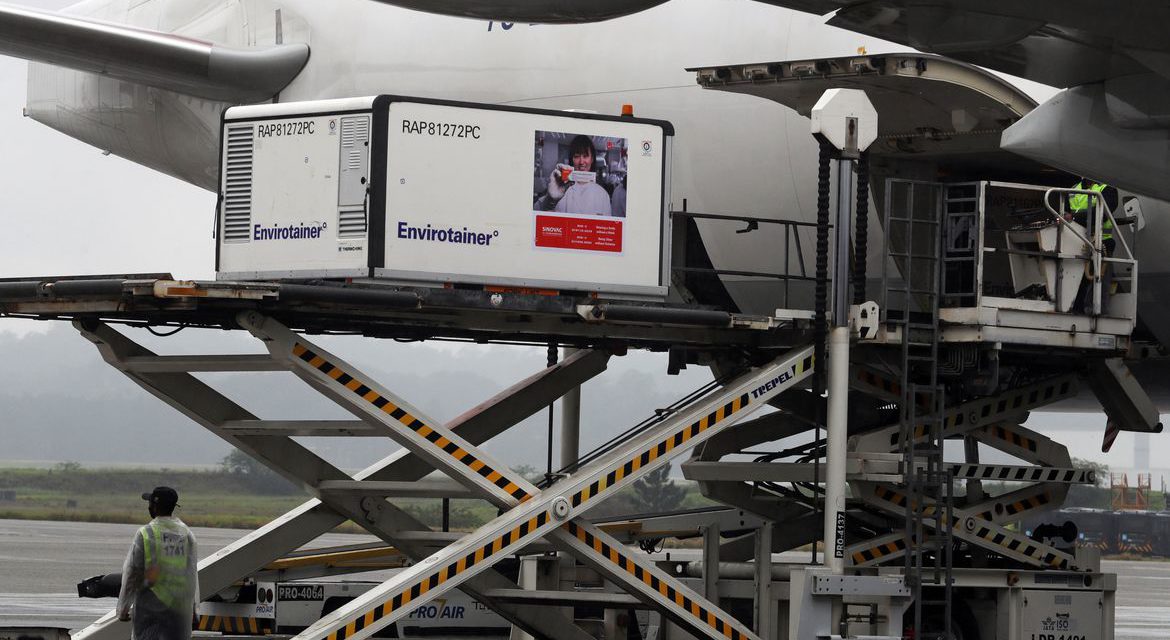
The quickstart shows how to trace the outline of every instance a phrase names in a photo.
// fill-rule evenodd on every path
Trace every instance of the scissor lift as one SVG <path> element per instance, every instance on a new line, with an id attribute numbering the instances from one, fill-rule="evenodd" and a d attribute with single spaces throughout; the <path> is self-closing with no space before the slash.
<path id="1" fill-rule="evenodd" d="M 1023 589 L 1045 590 L 1055 578 L 1077 598 L 1098 598 L 1111 611 L 1112 578 L 1100 573 L 1093 555 L 1026 538 L 1010 528 L 1011 521 L 1060 505 L 1070 483 L 1092 483 L 1092 474 L 1072 468 L 1066 448 L 1020 425 L 1028 412 L 1075 395 L 1078 375 L 1070 373 L 997 384 L 992 391 L 934 395 L 942 403 L 937 416 L 918 411 L 919 420 L 903 421 L 899 405 L 931 401 L 896 371 L 878 365 L 900 347 L 896 323 L 864 332 L 850 376 L 859 418 L 850 424 L 847 477 L 853 487 L 846 518 L 845 576 L 833 576 L 817 565 L 774 562 L 772 554 L 817 541 L 821 512 L 815 494 L 783 489 L 788 482 L 807 488 L 822 480 L 816 461 L 821 444 L 813 440 L 792 465 L 778 459 L 744 462 L 741 454 L 767 442 L 808 434 L 816 428 L 816 399 L 803 384 L 813 365 L 811 347 L 783 348 L 801 340 L 800 320 L 723 316 L 724 326 L 687 325 L 687 312 L 674 324 L 605 319 L 570 325 L 563 319 L 582 315 L 570 304 L 531 320 L 529 340 L 559 323 L 578 332 L 561 336 L 567 343 L 596 344 L 534 375 L 445 425 L 310 340 L 306 333 L 336 322 L 376 335 L 423 330 L 408 318 L 443 298 L 406 292 L 363 291 L 362 296 L 414 298 L 411 304 L 370 313 L 336 293 L 304 303 L 310 292 L 280 284 L 182 283 L 167 278 L 7 283 L 8 313 L 69 316 L 109 364 L 207 429 L 306 488 L 313 499 L 203 561 L 200 573 L 202 593 L 216 593 L 350 519 L 414 562 L 378 587 L 323 618 L 300 636 L 315 639 L 365 639 L 451 587 L 461 589 L 520 629 L 538 638 L 594 638 L 570 613 L 574 602 L 620 610 L 635 604 L 660 613 L 670 633 L 713 638 L 810 637 L 824 631 L 835 607 L 845 607 L 845 633 L 897 638 L 914 594 L 903 565 L 907 550 L 937 554 L 948 533 L 964 551 L 946 580 L 968 604 L 971 589 L 1006 589 L 1007 566 Z M 757 366 L 726 373 L 718 387 L 649 421 L 637 435 L 550 485 L 538 488 L 478 447 L 604 370 L 612 350 L 653 343 L 706 346 L 718 353 L 753 353 Z M 608 533 L 586 519 L 589 510 L 641 476 L 690 449 L 694 453 L 682 469 L 710 497 L 748 516 L 711 512 L 642 519 L 626 534 Z M 250 412 L 195 376 L 196 373 L 288 371 L 355 416 L 352 420 L 267 420 Z M 101 318 L 244 327 L 266 347 L 265 355 L 155 355 Z M 432 531 L 392 503 L 396 497 L 438 493 L 416 482 L 437 468 L 459 484 L 446 495 L 480 497 L 501 509 L 500 517 L 463 537 Z M 559 551 L 625 595 L 601 597 L 579 591 L 525 590 L 491 567 L 502 559 Z M 919 440 L 964 440 L 968 459 L 943 463 L 943 470 L 967 489 L 948 514 L 936 493 L 907 491 L 906 476 L 917 472 Z M 405 449 L 357 474 L 346 474 L 294 439 L 300 436 L 389 437 Z M 626 544 L 658 527 L 664 537 L 688 530 L 704 537 L 702 561 L 647 555 Z M 105 640 L 125 633 L 110 614 L 77 636 Z M 981 446 L 1013 456 L 1024 464 L 981 464 L 975 454 Z M 990 479 L 1022 483 L 1001 495 L 987 495 L 979 486 Z M 921 522 L 921 540 L 902 529 L 908 507 Z M 483 318 L 495 310 L 478 312 L 482 336 L 494 320 Z M 1001 357 L 1010 357 L 1017 345 L 1000 343 Z M 951 349 L 948 332 L 944 323 L 939 346 Z M 750 416 L 766 403 L 781 410 Z"/>
<path id="2" fill-rule="evenodd" d="M 157 356 L 103 323 L 78 322 L 79 331 L 95 344 L 108 363 L 209 430 L 305 487 L 317 498 L 203 562 L 200 576 L 204 592 L 212 593 L 348 518 L 417 560 L 415 564 L 300 634 L 300 638 L 362 639 L 403 617 L 410 609 L 456 587 L 464 589 L 518 626 L 539 637 L 584 637 L 571 620 L 558 619 L 559 614 L 487 595 L 514 586 L 488 568 L 539 541 L 565 552 L 697 636 L 756 638 L 748 627 L 580 515 L 695 444 L 702 443 L 801 382 L 812 371 L 812 348 L 799 348 L 764 365 L 744 371 L 710 394 L 652 423 L 635 438 L 543 491 L 478 448 L 478 443 L 528 415 L 604 368 L 608 353 L 583 350 L 551 370 L 530 378 L 451 426 L 433 420 L 361 372 L 268 316 L 244 311 L 237 321 L 266 345 L 268 356 Z M 359 418 L 354 421 L 271 421 L 260 419 L 191 374 L 210 371 L 290 371 Z M 448 546 L 422 533 L 426 528 L 384 499 L 402 490 L 402 483 L 420 479 L 432 468 L 444 471 L 473 494 L 499 506 L 501 516 Z M 357 476 L 349 476 L 292 439 L 296 436 L 389 436 L 406 449 Z M 81 634 L 85 637 L 100 637 L 115 624 L 109 616 Z"/>

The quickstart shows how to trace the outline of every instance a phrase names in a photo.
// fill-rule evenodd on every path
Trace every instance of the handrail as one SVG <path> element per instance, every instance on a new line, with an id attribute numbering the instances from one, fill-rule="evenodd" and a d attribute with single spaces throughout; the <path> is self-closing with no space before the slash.
<path id="1" fill-rule="evenodd" d="M 746 233 L 759 230 L 761 224 L 776 225 L 783 227 L 784 239 L 783 255 L 779 257 L 784 267 L 783 273 L 696 267 L 672 264 L 670 269 L 672 273 L 704 273 L 719 276 L 737 276 L 777 280 L 783 283 L 783 298 L 780 306 L 788 306 L 790 295 L 789 283 L 793 281 L 802 282 L 816 281 L 814 277 L 808 275 L 799 230 L 803 228 L 817 229 L 817 223 L 799 220 L 740 215 L 734 215 L 687 211 L 684 204 L 684 211 L 669 211 L 671 218 L 685 218 L 746 223 L 746 227 L 735 232 Z M 800 275 L 789 272 L 791 263 L 789 251 L 795 248 L 797 266 Z"/>
<path id="2" fill-rule="evenodd" d="M 1053 209 L 1049 201 L 1049 196 L 1054 193 L 1071 194 L 1083 194 L 1088 195 L 1100 204 L 1100 194 L 1096 192 L 1085 190 L 1057 188 L 1050 188 L 1045 191 L 1043 202 L 1045 208 L 1051 215 L 1058 225 L 1064 226 L 1087 246 L 1093 250 L 1099 252 L 1103 251 L 1103 248 L 1095 245 L 1090 239 L 1086 238 L 1078 231 L 1074 228 L 1066 224 L 1070 221 L 1065 219 L 1062 213 Z"/>
<path id="3" fill-rule="evenodd" d="M 1090 249 L 1091 283 L 1090 316 L 1099 316 L 1102 312 L 1102 259 L 1104 252 L 1102 237 L 1103 210 L 1108 209 L 1104 205 L 1104 200 L 1101 193 L 1085 189 L 1057 188 L 1050 188 L 1045 191 L 1043 205 L 1058 222 L 1058 226 L 1069 230 Z M 1093 216 L 1090 227 L 1092 240 L 1087 239 L 1074 228 L 1068 225 L 1063 214 L 1053 209 L 1049 201 L 1050 194 L 1057 192 L 1067 194 L 1084 194 L 1092 204 Z M 1061 286 L 1061 272 L 1058 268 L 1056 303 L 1059 309 L 1060 302 L 1059 293 Z M 1057 250 L 1060 251 L 1062 234 L 1057 233 Z M 1062 202 L 1061 211 L 1065 210 Z"/>
<path id="4" fill-rule="evenodd" d="M 1046 267 L 1041 270 L 1048 279 L 1045 298 L 1060 312 L 1101 316 L 1107 306 L 1118 317 L 1133 319 L 1138 264 L 1133 251 L 1136 236 L 1127 234 L 1100 192 L 1085 190 L 989 181 L 973 183 L 946 183 L 888 178 L 884 210 L 888 220 L 895 220 L 891 216 L 911 216 L 913 212 L 936 208 L 942 246 L 950 247 L 949 224 L 964 225 L 973 220 L 979 234 L 972 273 L 970 253 L 949 253 L 943 260 L 955 265 L 956 288 L 947 288 L 948 271 L 944 271 L 943 288 L 955 296 L 975 294 L 974 306 L 981 306 L 982 295 L 992 283 L 985 280 L 983 255 L 993 253 L 1001 257 L 993 258 L 1005 268 L 1015 269 L 1011 262 L 1023 257 L 1055 263 L 1054 273 Z M 1041 247 L 1029 247 L 1026 240 L 1005 238 L 1004 246 L 996 246 L 982 235 L 987 232 L 992 211 L 988 210 L 991 187 L 1032 192 L 1025 194 L 1014 194 L 1004 203 L 996 202 L 995 217 L 1007 226 L 994 228 L 996 232 L 1044 230 L 1046 236 L 1055 230 L 1055 243 L 1049 238 L 1038 239 Z M 883 242 L 882 285 L 882 315 L 891 303 L 890 297 L 901 292 L 892 287 L 893 278 L 916 266 L 896 251 L 896 235 L 902 226 L 886 227 Z M 1092 199 L 1090 208 L 1077 214 L 1076 221 L 1069 215 L 1067 195 L 1083 194 Z M 1065 293 L 1073 277 L 1086 284 L 1077 297 L 1085 296 L 1085 310 L 1068 304 L 1071 292 Z M 1115 299 L 1122 305 L 1117 307 L 1108 287 L 1115 282 L 1129 282 L 1128 286 L 1117 293 L 1129 296 Z M 969 306 L 970 301 L 953 299 L 949 306 Z M 1034 198 L 1042 195 L 1043 207 L 1036 207 Z M 1014 226 L 1016 221 L 1028 221 L 1027 228 Z M 1081 274 L 1079 265 L 1088 263 L 1086 273 Z M 973 197 L 969 188 L 978 184 L 978 190 Z M 1004 278 L 997 272 L 994 285 Z M 1064 243 L 1068 244 L 1069 253 L 1064 253 Z M 1069 260 L 1078 261 L 1074 270 Z M 1106 234 L 1113 235 L 1111 240 L 1103 239 Z M 1122 216 L 1123 225 L 1130 221 Z M 1071 240 L 1063 235 L 1068 230 Z M 1053 201 L 1054 194 L 1062 200 Z"/>
<path id="5" fill-rule="evenodd" d="M 719 214 L 685 211 L 670 211 L 671 217 L 686 217 L 698 219 L 707 219 L 729 221 L 737 221 L 787 225 L 799 227 L 807 227 L 816 228 L 818 223 L 789 219 L 765 218 L 750 216 Z"/>

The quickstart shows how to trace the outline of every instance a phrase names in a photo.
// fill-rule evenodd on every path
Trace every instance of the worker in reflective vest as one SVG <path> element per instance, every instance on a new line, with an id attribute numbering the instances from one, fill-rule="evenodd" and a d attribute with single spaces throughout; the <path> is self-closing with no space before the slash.
<path id="1" fill-rule="evenodd" d="M 1090 195 L 1086 193 L 1079 193 L 1068 196 L 1068 209 L 1074 220 L 1088 227 L 1091 222 Z M 1104 184 L 1089 178 L 1084 178 L 1071 188 L 1078 190 L 1089 191 L 1099 194 L 1099 198 L 1104 199 L 1106 206 L 1110 211 L 1114 210 L 1117 204 L 1116 190 Z M 1111 256 L 1115 247 L 1114 232 L 1114 226 L 1109 216 L 1105 215 L 1102 222 L 1102 243 L 1106 256 Z"/>
<path id="2" fill-rule="evenodd" d="M 133 621 L 133 639 L 138 640 L 188 640 L 191 636 L 194 608 L 199 599 L 197 573 L 198 558 L 195 537 L 183 522 L 172 514 L 178 503 L 177 491 L 168 487 L 156 487 L 152 492 L 142 494 L 143 499 L 148 501 L 148 510 L 153 519 L 137 531 L 123 567 L 122 583 L 117 608 L 119 621 Z"/>
<path id="3" fill-rule="evenodd" d="M 1094 221 L 1091 215 L 1096 204 L 1087 192 L 1068 195 L 1068 209 L 1074 220 L 1092 231 L 1091 225 Z M 1116 189 L 1088 177 L 1084 178 L 1071 188 L 1077 190 L 1088 191 L 1098 194 L 1096 198 L 1103 199 L 1108 211 L 1115 211 L 1118 201 Z M 1112 257 L 1116 245 L 1113 220 L 1107 215 L 1103 215 L 1102 221 L 1101 238 L 1104 257 Z M 1112 270 L 1107 262 L 1102 265 L 1102 312 L 1108 312 L 1108 298 L 1112 292 Z M 1090 270 L 1086 266 L 1086 281 L 1082 284 L 1074 301 L 1074 309 L 1088 311 L 1088 299 L 1091 280 Z"/>

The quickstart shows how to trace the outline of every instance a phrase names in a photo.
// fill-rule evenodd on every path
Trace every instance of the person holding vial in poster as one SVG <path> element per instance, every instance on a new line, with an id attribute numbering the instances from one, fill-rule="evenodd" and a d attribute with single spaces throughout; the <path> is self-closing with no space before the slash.
<path id="1" fill-rule="evenodd" d="M 570 214 L 586 214 L 608 216 L 612 214 L 610 194 L 597 181 L 597 175 L 595 166 L 596 150 L 590 138 L 584 135 L 576 135 L 569 145 L 569 164 L 558 164 L 549 176 L 547 193 L 537 201 L 537 208 Z"/>

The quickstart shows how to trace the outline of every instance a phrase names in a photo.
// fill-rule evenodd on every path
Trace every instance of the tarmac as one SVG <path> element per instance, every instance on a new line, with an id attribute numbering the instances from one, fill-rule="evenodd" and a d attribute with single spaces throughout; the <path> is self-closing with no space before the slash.
<path id="1" fill-rule="evenodd" d="M 86 578 L 120 570 L 137 525 L 0 520 L 0 626 L 47 626 L 80 629 L 113 608 L 114 599 L 85 599 L 77 597 L 76 584 Z M 1102 569 L 1118 575 L 1115 640 L 1141 640 L 1167 637 L 1170 626 L 1170 561 L 1113 561 L 1105 560 Z M 243 530 L 195 528 L 200 556 L 205 557 L 247 533 Z M 309 546 L 346 544 L 374 540 L 365 536 L 329 534 Z"/>

